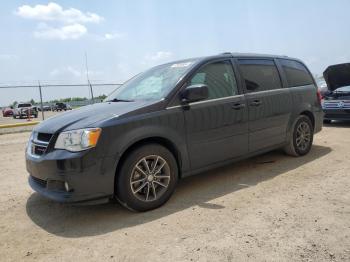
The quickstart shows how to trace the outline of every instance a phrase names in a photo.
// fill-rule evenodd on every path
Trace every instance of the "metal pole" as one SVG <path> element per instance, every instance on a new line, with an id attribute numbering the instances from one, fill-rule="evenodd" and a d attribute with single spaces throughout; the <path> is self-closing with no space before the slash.
<path id="1" fill-rule="evenodd" d="M 44 117 L 43 103 L 42 98 L 42 93 L 40 81 L 38 81 L 39 90 L 40 96 L 40 103 L 42 116 L 42 120 L 46 119 Z"/>
<path id="2" fill-rule="evenodd" d="M 92 102 L 94 105 L 94 98 L 92 86 L 89 79 L 88 63 L 87 56 L 87 52 L 85 52 L 85 61 L 86 69 L 86 73 L 88 84 L 89 85 L 91 94 Z"/>
<path id="3" fill-rule="evenodd" d="M 88 81 L 90 88 L 92 100 L 93 105 L 94 103 L 94 98 L 92 86 L 89 80 Z"/>

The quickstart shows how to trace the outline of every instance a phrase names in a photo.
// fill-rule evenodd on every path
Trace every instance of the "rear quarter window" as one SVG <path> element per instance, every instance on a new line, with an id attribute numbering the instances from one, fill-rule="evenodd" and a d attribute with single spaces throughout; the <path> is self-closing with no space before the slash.
<path id="1" fill-rule="evenodd" d="M 258 60 L 250 59 L 239 59 L 238 61 L 241 73 L 244 79 L 247 92 L 255 92 L 271 90 L 282 88 L 281 81 L 277 68 L 273 60 L 257 59 Z"/>
<path id="2" fill-rule="evenodd" d="M 301 63 L 297 61 L 284 59 L 279 59 L 281 65 L 284 71 L 288 84 L 289 87 L 295 87 L 313 84 L 313 79 L 306 67 Z"/>

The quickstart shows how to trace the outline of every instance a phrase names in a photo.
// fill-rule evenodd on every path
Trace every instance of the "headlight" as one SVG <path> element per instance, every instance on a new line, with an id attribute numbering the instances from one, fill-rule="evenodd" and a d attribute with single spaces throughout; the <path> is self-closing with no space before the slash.
<path id="1" fill-rule="evenodd" d="M 101 130 L 100 128 L 89 128 L 87 129 L 83 129 L 68 131 L 60 133 L 55 144 L 55 149 L 64 149 L 70 151 L 76 152 L 85 150 L 96 146 L 97 143 L 100 136 Z"/>

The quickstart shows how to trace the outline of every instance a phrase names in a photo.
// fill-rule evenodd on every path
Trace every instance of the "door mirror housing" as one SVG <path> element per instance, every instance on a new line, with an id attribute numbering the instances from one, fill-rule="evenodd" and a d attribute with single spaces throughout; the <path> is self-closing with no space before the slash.
<path id="1" fill-rule="evenodd" d="M 183 103 L 187 103 L 199 101 L 204 100 L 208 98 L 208 86 L 203 84 L 197 84 L 189 86 L 182 92 L 181 97 L 181 99 Z"/>

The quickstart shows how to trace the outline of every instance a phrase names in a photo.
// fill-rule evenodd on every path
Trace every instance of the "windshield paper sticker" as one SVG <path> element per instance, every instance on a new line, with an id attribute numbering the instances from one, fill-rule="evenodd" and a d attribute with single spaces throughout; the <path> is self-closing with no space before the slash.
<path id="1" fill-rule="evenodd" d="M 174 64 L 170 67 L 175 68 L 188 67 L 189 66 L 193 63 L 191 62 L 184 62 L 186 63 L 182 63 Z"/>

